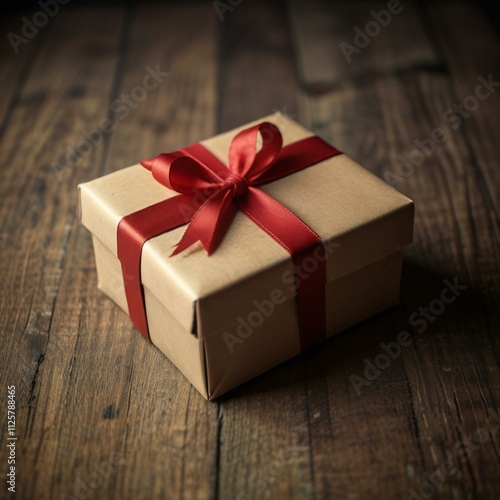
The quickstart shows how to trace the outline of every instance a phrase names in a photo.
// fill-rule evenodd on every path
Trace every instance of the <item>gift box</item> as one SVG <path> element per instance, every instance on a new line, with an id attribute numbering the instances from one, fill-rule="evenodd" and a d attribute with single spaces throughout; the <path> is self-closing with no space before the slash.
<path id="1" fill-rule="evenodd" d="M 403 248 L 412 242 L 414 208 L 412 201 L 292 120 L 278 113 L 182 149 L 123 169 L 79 186 L 81 223 L 92 233 L 99 288 L 123 309 L 146 338 L 160 349 L 206 399 L 212 399 L 318 344 L 345 329 L 398 302 Z"/>

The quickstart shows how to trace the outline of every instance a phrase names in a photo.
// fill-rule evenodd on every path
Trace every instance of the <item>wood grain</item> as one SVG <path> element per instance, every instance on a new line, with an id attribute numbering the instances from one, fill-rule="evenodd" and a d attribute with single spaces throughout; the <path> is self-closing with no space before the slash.
<path id="1" fill-rule="evenodd" d="M 212 7 L 198 2 L 160 7 L 156 5 L 140 7 L 134 12 L 129 43 L 123 70 L 123 77 L 117 95 L 132 93 L 135 86 L 140 85 L 147 72 L 146 66 L 168 73 L 164 80 L 131 110 L 128 118 L 116 121 L 116 128 L 105 160 L 107 168 L 115 169 L 175 148 L 180 144 L 189 144 L 215 133 L 216 89 L 216 31 L 218 20 L 213 14 Z M 121 423 L 125 431 L 123 437 L 130 435 L 134 437 L 135 447 L 124 453 L 125 465 L 116 472 L 116 485 L 101 493 L 105 499 L 114 494 L 126 498 L 138 498 L 145 496 L 156 498 L 208 498 L 212 495 L 217 475 L 217 444 L 219 424 L 217 405 L 207 404 L 174 366 L 153 346 L 137 335 L 125 313 L 120 313 L 122 329 L 127 339 L 131 339 L 141 355 L 116 352 L 115 356 L 126 358 L 134 375 L 126 379 L 129 393 L 128 413 Z M 169 19 L 175 19 L 175 25 L 166 30 L 164 22 Z M 110 371 L 104 378 L 109 379 L 112 386 L 115 382 Z"/>
<path id="2" fill-rule="evenodd" d="M 436 70 L 440 68 L 440 58 L 420 20 L 420 10 L 418 5 L 407 2 L 345 1 L 329 2 L 325 0 L 316 0 L 308 2 L 297 0 L 290 0 L 288 3 L 291 34 L 296 55 L 298 78 L 304 88 L 313 93 L 322 93 L 356 80 L 360 81 L 375 78 L 380 75 L 409 71 L 419 68 L 426 68 Z"/>
<path id="3" fill-rule="evenodd" d="M 124 8 L 67 9 L 55 19 L 19 99 L 25 105 L 17 107 L 3 140 L 3 162 L 11 167 L 3 171 L 2 187 L 6 189 L 2 208 L 11 215 L 2 231 L 17 238 L 1 241 L 6 245 L 4 279 L 13 289 L 2 297 L 4 310 L 11 311 L 10 324 L 4 325 L 4 346 L 10 357 L 2 378 L 18 386 L 18 424 L 24 438 L 19 453 L 25 457 L 17 479 L 26 499 L 85 495 L 98 466 L 113 468 L 108 478 L 90 493 L 99 498 L 110 498 L 112 494 L 138 496 L 145 491 L 158 496 L 183 494 L 193 498 L 207 496 L 214 482 L 217 426 L 217 409 L 192 396 L 194 390 L 164 356 L 135 333 L 128 318 L 97 290 L 90 236 L 78 226 L 76 184 L 116 168 L 152 155 L 165 147 L 162 130 L 172 125 L 180 145 L 214 133 L 215 80 L 213 73 L 214 44 L 205 43 L 216 23 L 199 23 L 198 37 L 184 31 L 164 30 L 164 19 L 174 17 L 185 24 L 201 13 L 190 7 L 175 6 L 162 9 L 145 8 L 126 12 Z M 112 112 L 112 103 L 124 93 L 130 94 L 147 73 L 146 66 L 156 67 L 158 63 L 163 71 L 176 71 L 172 79 L 166 79 L 122 120 Z M 84 141 L 82 130 L 92 131 L 107 117 L 113 119 L 121 139 L 114 141 L 114 134 L 106 134 L 75 167 L 53 170 L 51 159 L 67 165 L 65 145 L 75 148 Z M 19 141 L 36 144 L 21 176 L 15 167 L 26 154 Z M 50 61 L 57 61 L 65 71 L 66 79 L 52 80 Z M 154 144 L 145 143 L 134 131 L 143 126 L 153 131 Z M 199 107 L 199 129 L 189 117 Z M 54 155 L 53 144 L 59 144 L 60 157 Z M 193 96 L 200 97 L 199 104 L 194 107 Z M 205 481 L 196 480 L 202 470 Z M 13 230 L 22 223 L 23 231 Z M 89 377 L 80 377 L 90 369 Z M 161 38 L 151 38 L 152 31 Z"/>
<path id="4" fill-rule="evenodd" d="M 396 187 L 416 201 L 415 242 L 408 252 L 399 321 L 383 333 L 370 323 L 362 337 L 355 346 L 359 373 L 363 370 L 362 358 L 373 360 L 380 350 L 380 342 L 392 342 L 398 329 L 411 329 L 414 341 L 392 365 L 361 395 L 363 408 L 370 408 L 370 435 L 357 436 L 353 444 L 348 432 L 341 433 L 336 442 L 338 448 L 347 440 L 346 450 L 360 444 L 355 456 L 362 459 L 347 474 L 363 474 L 353 484 L 342 476 L 336 481 L 327 468 L 327 461 L 319 453 L 317 462 L 326 496 L 335 489 L 352 491 L 353 495 L 397 498 L 411 487 L 417 492 L 429 479 L 424 475 L 436 473 L 453 453 L 455 447 L 491 419 L 490 410 L 498 414 L 498 395 L 489 389 L 498 377 L 497 342 L 494 332 L 498 330 L 498 297 L 490 285 L 498 280 L 498 218 L 487 193 L 497 187 L 486 183 L 478 170 L 476 156 L 468 146 L 467 124 L 455 131 L 444 121 L 443 114 L 458 101 L 455 91 L 456 67 L 468 73 L 472 93 L 477 83 L 473 68 L 464 69 L 462 53 L 445 33 L 435 33 L 455 59 L 448 64 L 456 65 L 455 72 L 449 75 L 418 69 L 409 74 L 392 75 L 377 79 L 374 85 L 348 85 L 344 90 L 316 98 L 305 96 L 303 104 L 311 126 L 366 167 L 383 178 L 387 172 L 398 172 L 399 156 L 407 157 L 416 147 L 414 140 L 425 141 L 436 127 L 444 128 L 447 139 L 408 176 L 402 178 Z M 433 489 L 433 497 L 494 498 L 499 484 L 484 467 L 486 463 L 498 471 L 498 438 L 496 434 L 454 473 L 446 476 L 441 487 Z M 469 289 L 421 332 L 407 324 L 411 315 L 440 296 L 446 278 L 455 278 Z M 470 40 L 468 30 L 491 49 L 485 53 L 478 47 L 470 61 L 483 57 L 484 70 L 495 71 L 499 66 L 494 57 L 486 58 L 493 50 L 478 33 L 482 30 L 489 35 L 488 25 L 457 23 L 456 40 Z M 445 26 L 454 18 L 457 6 L 446 9 L 431 8 L 441 13 L 435 17 Z M 381 397 L 385 402 L 394 401 L 390 422 L 381 407 L 373 418 L 371 411 L 379 406 Z M 383 461 L 376 444 L 391 442 L 388 429 L 397 439 L 397 450 L 383 445 Z M 492 112 L 484 108 L 476 110 L 475 117 L 483 126 Z M 487 140 L 488 134 L 482 138 L 482 148 L 497 156 L 499 149 Z M 467 5 L 467 19 L 485 19 L 477 9 Z M 342 406 L 338 394 L 328 413 L 333 414 Z M 374 489 L 374 471 L 385 489 Z M 498 100 L 489 104 L 498 112 Z M 344 359 L 350 348 L 342 347 Z M 339 365 L 339 360 L 332 361 L 327 366 Z M 325 441 L 321 435 L 316 450 Z M 462 5 L 459 16 L 465 21 Z M 472 126 L 476 136 L 479 127 Z M 396 393 L 405 397 L 394 399 Z"/>
<path id="5" fill-rule="evenodd" d="M 81 394 L 71 385 L 79 373 L 78 361 L 86 356 L 78 348 L 78 342 L 85 337 L 87 307 L 100 311 L 96 319 L 108 328 L 116 312 L 110 307 L 97 307 L 98 296 L 86 294 L 92 291 L 95 282 L 88 266 L 76 275 L 72 263 L 77 254 L 84 264 L 92 262 L 90 248 L 82 245 L 78 237 L 74 185 L 68 176 L 61 183 L 52 167 L 56 143 L 62 151 L 66 144 L 74 144 L 84 124 L 94 121 L 109 98 L 113 76 L 107 69 L 117 63 L 116 53 L 123 17 L 122 9 L 71 9 L 60 13 L 50 26 L 44 42 L 35 38 L 29 43 L 41 45 L 24 84 L 19 90 L 18 103 L 11 115 L 2 138 L 2 154 L 3 224 L 2 275 L 8 287 L 2 294 L 2 309 L 9 312 L 2 326 L 4 351 L 9 356 L 2 365 L 2 380 L 17 387 L 17 429 L 21 437 L 17 455 L 23 458 L 17 474 L 22 496 L 49 498 L 64 488 L 70 488 L 77 477 L 68 466 L 93 431 L 80 408 L 83 402 Z M 82 158 L 78 173 L 86 167 L 88 158 Z M 84 406 L 90 407 L 93 401 L 90 397 Z M 54 77 L 64 67 L 64 73 Z M 109 75 L 104 81 L 101 74 Z"/>
<path id="6" fill-rule="evenodd" d="M 500 43 L 491 21 L 473 2 L 428 3 L 405 10 L 349 66 L 338 49 L 338 42 L 350 37 L 354 26 L 368 22 L 371 9 L 386 8 L 381 2 L 242 2 L 226 12 L 221 22 L 211 2 L 143 3 L 82 6 L 76 2 L 61 6 L 60 13 L 15 55 L 5 36 L 0 51 L 0 120 L 0 271 L 1 387 L 16 385 L 17 415 L 17 498 L 31 498 L 342 499 L 385 499 L 414 498 L 497 499 L 500 486 L 499 342 L 500 308 L 499 152 L 500 92 L 495 91 L 455 127 L 447 111 L 474 94 L 480 76 L 500 82 Z M 165 357 L 135 331 L 126 315 L 98 291 L 90 236 L 78 223 L 77 184 L 271 113 L 277 109 L 298 120 L 416 201 L 415 241 L 405 254 L 401 305 L 360 324 L 323 345 L 259 377 L 214 402 L 206 402 Z M 363 377 L 367 361 L 373 362 L 402 330 L 411 333 L 411 340 L 381 373 L 356 390 L 352 376 Z M 440 298 L 447 281 L 468 286 L 432 320 L 422 321 L 422 309 Z M 401 169 L 400 162 L 418 148 L 415 141 L 427 141 L 437 127 L 446 135 L 414 169 Z M 1 19 L 1 34 L 20 29 L 21 17 L 36 11 L 12 11 Z M 0 430 L 0 472 L 6 473 L 6 419 L 2 416 Z M 140 88 L 149 72 L 162 72 L 157 86 L 145 93 Z M 112 120 L 113 131 L 100 133 L 96 131 L 104 120 Z M 455 465 L 453 472 L 442 472 L 450 457 Z M 96 142 L 85 149 L 87 130 Z M 73 162 L 68 148 L 80 151 Z M 9 497 L 3 483 L 0 498 Z"/>

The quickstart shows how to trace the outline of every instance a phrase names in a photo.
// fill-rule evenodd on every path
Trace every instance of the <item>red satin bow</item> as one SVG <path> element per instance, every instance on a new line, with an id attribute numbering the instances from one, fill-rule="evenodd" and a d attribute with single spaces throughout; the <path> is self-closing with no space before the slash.
<path id="1" fill-rule="evenodd" d="M 205 201 L 194 214 L 187 229 L 172 255 L 178 254 L 200 240 L 209 255 L 215 251 L 229 228 L 238 209 L 240 209 L 291 253 L 300 250 L 295 246 L 298 241 L 301 248 L 321 243 L 320 237 L 281 204 L 262 191 L 253 187 L 269 182 L 275 178 L 284 177 L 282 172 L 278 177 L 271 172 L 282 148 L 282 137 L 278 127 L 268 122 L 264 122 L 244 130 L 235 136 L 230 146 L 228 167 L 217 165 L 211 167 L 212 162 L 203 163 L 188 155 L 189 150 L 160 155 L 140 163 L 150 170 L 156 180 L 174 191 L 191 196 L 206 197 Z M 262 148 L 257 153 L 257 135 L 260 131 L 263 141 Z"/>
<path id="2" fill-rule="evenodd" d="M 189 222 L 188 226 L 172 255 L 180 253 L 200 240 L 209 255 L 215 251 L 229 228 L 237 211 L 240 210 L 291 254 L 295 268 L 301 267 L 305 258 L 312 258 L 312 252 L 322 245 L 320 237 L 308 226 L 279 202 L 256 187 L 293 173 L 341 152 L 315 136 L 282 147 L 282 137 L 278 128 L 268 121 L 241 131 L 234 137 L 229 150 L 228 168 L 198 142 L 175 153 L 164 154 L 140 163 L 152 172 L 155 179 L 167 187 L 181 194 L 124 217 L 118 227 L 118 256 L 121 261 L 130 316 L 137 328 L 148 338 L 148 332 L 142 287 L 140 283 L 140 258 L 143 244 L 147 239 Z M 325 327 L 325 304 L 324 300 L 326 273 L 325 262 L 315 258 L 318 268 L 297 286 L 299 321 L 302 349 L 308 348 L 323 339 Z M 262 139 L 262 148 L 257 152 L 257 136 L 260 132 Z"/>

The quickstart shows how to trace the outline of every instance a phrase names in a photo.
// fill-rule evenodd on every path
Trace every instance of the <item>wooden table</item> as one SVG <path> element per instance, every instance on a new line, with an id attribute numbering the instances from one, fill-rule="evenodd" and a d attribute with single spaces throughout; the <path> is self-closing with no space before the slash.
<path id="1" fill-rule="evenodd" d="M 299 499 L 499 498 L 500 492 L 500 342 L 499 338 L 500 254 L 499 208 L 500 96 L 500 45 L 494 19 L 473 3 L 401 3 L 402 10 L 377 18 L 369 11 L 389 8 L 387 3 L 267 2 L 195 2 L 80 5 L 74 0 L 46 22 L 37 10 L 3 13 L 0 67 L 1 166 L 0 179 L 1 311 L 1 496 L 10 498 L 5 481 L 8 455 L 7 386 L 16 386 L 16 498 L 35 499 L 57 498 L 148 499 L 152 498 Z M 416 202 L 415 241 L 406 253 L 400 304 L 213 402 L 206 402 L 163 355 L 136 332 L 125 314 L 96 289 L 96 275 L 90 235 L 78 222 L 76 185 L 162 152 L 179 147 L 279 110 L 299 120 Z M 411 341 L 388 361 L 380 356 L 402 331 L 411 332 Z M 22 34 L 23 16 L 39 25 L 29 38 Z M 146 92 L 144 78 L 151 71 L 159 84 Z"/>

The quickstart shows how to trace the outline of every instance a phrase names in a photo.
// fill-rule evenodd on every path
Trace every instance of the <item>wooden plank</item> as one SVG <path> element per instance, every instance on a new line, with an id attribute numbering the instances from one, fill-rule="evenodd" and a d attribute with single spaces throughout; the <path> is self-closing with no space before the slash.
<path id="1" fill-rule="evenodd" d="M 150 67 L 168 75 L 140 101 L 124 120 L 118 119 L 104 161 L 105 171 L 118 169 L 146 158 L 190 144 L 215 133 L 217 68 L 216 62 L 218 19 L 211 4 L 199 1 L 164 5 L 153 4 L 137 7 L 118 95 L 127 94 L 134 95 L 134 87 L 141 84 Z M 120 312 L 120 321 L 111 328 L 115 336 L 123 330 L 134 345 L 134 357 L 128 358 L 133 367 L 133 376 L 127 382 L 130 392 L 130 408 L 125 422 L 127 434 L 135 437 L 136 449 L 126 450 L 126 464 L 117 470 L 115 482 L 102 492 L 104 497 L 119 496 L 125 498 L 212 498 L 214 494 L 217 477 L 217 456 L 219 419 L 217 405 L 205 401 L 184 377 L 159 350 L 146 342 L 131 325 L 128 317 Z M 122 354 L 118 347 L 114 355 L 118 359 Z M 112 370 L 102 377 L 111 378 Z M 103 364 L 110 354 L 103 354 Z M 111 381 L 109 385 L 111 390 L 116 381 Z"/>
<path id="2" fill-rule="evenodd" d="M 451 81 L 456 104 L 463 107 L 461 111 L 454 113 L 460 121 L 453 124 L 464 129 L 476 161 L 476 174 L 486 201 L 494 208 L 498 218 L 500 211 L 500 195 L 496 160 L 498 156 L 498 143 L 496 131 L 498 126 L 498 115 L 500 107 L 500 49 L 497 36 L 489 18 L 474 4 L 463 2 L 457 2 L 452 5 L 448 4 L 429 4 L 427 8 L 433 28 L 451 74 Z M 457 20 L 454 24 L 445 21 L 451 16 Z M 480 99 L 475 95 L 478 86 L 485 87 L 479 92 Z M 484 85 L 483 81 L 490 82 Z"/>
<path id="3" fill-rule="evenodd" d="M 419 10 L 416 5 L 406 2 L 387 2 L 351 1 L 329 2 L 325 0 L 315 0 L 311 2 L 302 2 L 298 0 L 289 0 L 290 29 L 296 56 L 297 71 L 300 82 L 306 90 L 315 93 L 326 92 L 342 84 L 355 80 L 367 80 L 380 75 L 410 70 L 417 67 L 440 68 L 440 59 L 419 20 Z"/>
<path id="4" fill-rule="evenodd" d="M 408 483 L 407 470 L 423 466 L 418 431 L 413 425 L 414 403 L 401 355 L 391 362 L 390 367 L 356 390 L 353 377 L 364 378 L 365 359 L 372 362 L 382 351 L 380 345 L 394 342 L 400 332 L 408 329 L 407 317 L 403 311 L 392 309 L 355 327 L 331 340 L 325 347 L 310 354 L 307 360 L 307 372 L 309 380 L 309 413 L 317 418 L 310 421 L 311 467 L 315 480 L 315 497 L 329 498 L 341 490 L 345 498 L 395 498 L 404 497 Z M 378 171 L 384 164 L 387 152 L 384 140 L 383 114 L 376 85 L 353 84 L 345 84 L 342 89 L 320 96 L 301 94 L 300 111 L 304 123 L 371 171 Z M 382 78 L 380 85 L 388 80 Z"/>
<path id="5" fill-rule="evenodd" d="M 371 86 L 348 84 L 343 90 L 319 97 L 304 96 L 302 107 L 308 124 L 370 170 L 382 177 L 388 172 L 398 173 L 399 156 L 407 158 L 416 149 L 415 140 L 425 141 L 437 127 L 443 128 L 447 138 L 411 173 L 395 185 L 416 202 L 415 241 L 408 254 L 403 283 L 403 308 L 396 323 L 386 322 L 379 330 L 373 323 L 355 328 L 363 330 L 364 340 L 348 332 L 351 341 L 339 339 L 339 349 L 352 358 L 345 371 L 362 375 L 365 359 L 372 360 L 381 352 L 381 342 L 392 342 L 401 329 L 412 331 L 414 341 L 362 394 L 357 403 L 344 390 L 332 389 L 335 399 L 328 407 L 330 416 L 341 411 L 343 401 L 364 407 L 358 420 L 350 414 L 350 427 L 366 432 L 351 442 L 349 432 L 340 433 L 325 443 L 325 434 L 313 430 L 317 450 L 328 446 L 346 450 L 342 460 L 324 460 L 321 453 L 315 455 L 316 492 L 320 497 L 334 490 L 347 491 L 361 498 L 368 496 L 400 497 L 414 491 L 425 491 L 426 475 L 440 469 L 459 444 L 491 420 L 490 411 L 498 412 L 498 389 L 494 380 L 498 377 L 498 339 L 494 334 L 499 324 L 498 308 L 493 305 L 498 301 L 499 253 L 498 222 L 489 196 L 485 196 L 483 181 L 477 170 L 475 153 L 468 146 L 470 139 L 468 126 L 455 131 L 442 117 L 455 102 L 455 93 L 448 77 L 438 73 L 419 70 L 403 75 L 378 78 Z M 438 496 L 465 498 L 473 494 L 493 497 L 498 485 L 498 435 L 491 436 L 470 459 L 459 462 L 453 474 L 444 475 L 443 483 L 435 492 Z M 440 296 L 446 277 L 452 281 L 454 276 L 469 289 L 421 332 L 407 323 L 411 315 Z M 460 25 L 451 7 L 438 18 L 443 25 Z M 336 480 L 327 469 L 328 462 L 345 468 Z M 329 360 L 328 367 L 347 363 L 344 359 Z M 370 433 L 361 421 L 370 419 Z M 492 179 L 491 191 L 497 189 L 499 182 Z M 462 52 L 451 49 L 458 61 Z M 490 118 L 499 116 L 497 105 Z M 470 11 L 469 19 L 481 18 Z M 461 30 L 462 40 L 471 40 Z M 477 120 L 485 122 L 478 109 Z M 318 397 L 318 406 L 326 398 Z"/>
<path id="6" fill-rule="evenodd" d="M 76 479 L 66 465 L 71 462 L 71 453 L 78 450 L 86 434 L 75 430 L 89 428 L 81 409 L 82 395 L 76 405 L 65 406 L 70 402 L 76 357 L 80 355 L 76 347 L 80 332 L 80 315 L 85 316 L 85 308 L 91 305 L 82 298 L 96 278 L 87 268 L 79 274 L 77 281 L 67 283 L 62 296 L 60 288 L 67 274 L 68 252 L 76 243 L 75 235 L 77 226 L 75 184 L 59 181 L 51 165 L 58 149 L 74 142 L 86 120 L 94 122 L 109 99 L 117 59 L 115 55 L 123 17 L 122 9 L 64 9 L 47 28 L 47 38 L 27 72 L 26 80 L 4 130 L 0 154 L 3 167 L 1 172 L 2 204 L 2 275 L 6 285 L 1 294 L 2 310 L 9 312 L 1 317 L 2 342 L 7 356 L 0 369 L 2 385 L 15 385 L 17 405 L 17 484 L 19 497 L 50 497 L 64 486 L 60 483 L 66 474 L 72 482 Z M 103 307 L 101 317 L 105 326 L 111 315 L 111 309 Z M 87 158 L 83 158 L 80 167 L 84 168 Z"/>
<path id="7" fill-rule="evenodd" d="M 292 118 L 296 117 L 295 99 L 296 87 L 290 57 L 290 43 L 282 25 L 283 13 L 279 6 L 264 7 L 260 1 L 253 5 L 243 3 L 226 16 L 222 24 L 220 57 L 222 66 L 220 71 L 218 95 L 220 103 L 218 118 L 218 131 L 228 130 L 277 111 L 287 114 Z"/>
<path id="8" fill-rule="evenodd" d="M 5 131 L 2 152 L 2 212 L 3 252 L 2 275 L 8 284 L 2 294 L 2 308 L 11 314 L 2 317 L 3 345 L 8 358 L 0 368 L 0 381 L 17 386 L 19 447 L 18 489 L 24 498 L 93 495 L 103 498 L 134 495 L 205 497 L 212 496 L 216 478 L 217 406 L 206 403 L 159 351 L 142 339 L 123 312 L 97 291 L 90 235 L 78 225 L 76 184 L 147 157 L 167 147 L 177 147 L 214 133 L 215 79 L 214 59 L 216 18 L 211 23 L 212 5 L 192 4 L 184 6 L 142 7 L 126 15 L 122 8 L 68 8 L 55 19 Z M 122 121 L 113 110 L 113 102 L 123 94 L 142 95 L 135 87 L 141 85 L 149 64 L 154 71 L 157 64 L 172 77 L 151 91 Z M 66 146 L 76 149 L 85 142 L 84 130 L 93 131 L 106 117 L 115 120 L 115 135 L 106 133 L 72 166 L 66 155 Z M 175 27 L 164 28 L 167 19 L 176 19 Z M 54 159 L 63 166 L 54 170 Z M 164 134 L 171 125 L 167 142 Z"/>
<path id="9" fill-rule="evenodd" d="M 0 44 L 0 59 L 2 63 L 0 66 L 0 88 L 2 88 L 2 99 L 0 99 L 0 133 L 4 128 L 8 120 L 8 116 L 18 102 L 18 96 L 30 71 L 32 63 L 36 57 L 39 49 L 43 44 L 46 32 L 40 30 L 34 38 L 28 39 L 22 36 L 22 32 L 23 22 L 22 18 L 25 12 L 8 12 L 2 15 L 1 24 L 1 31 L 5 36 L 4 43 Z"/>

